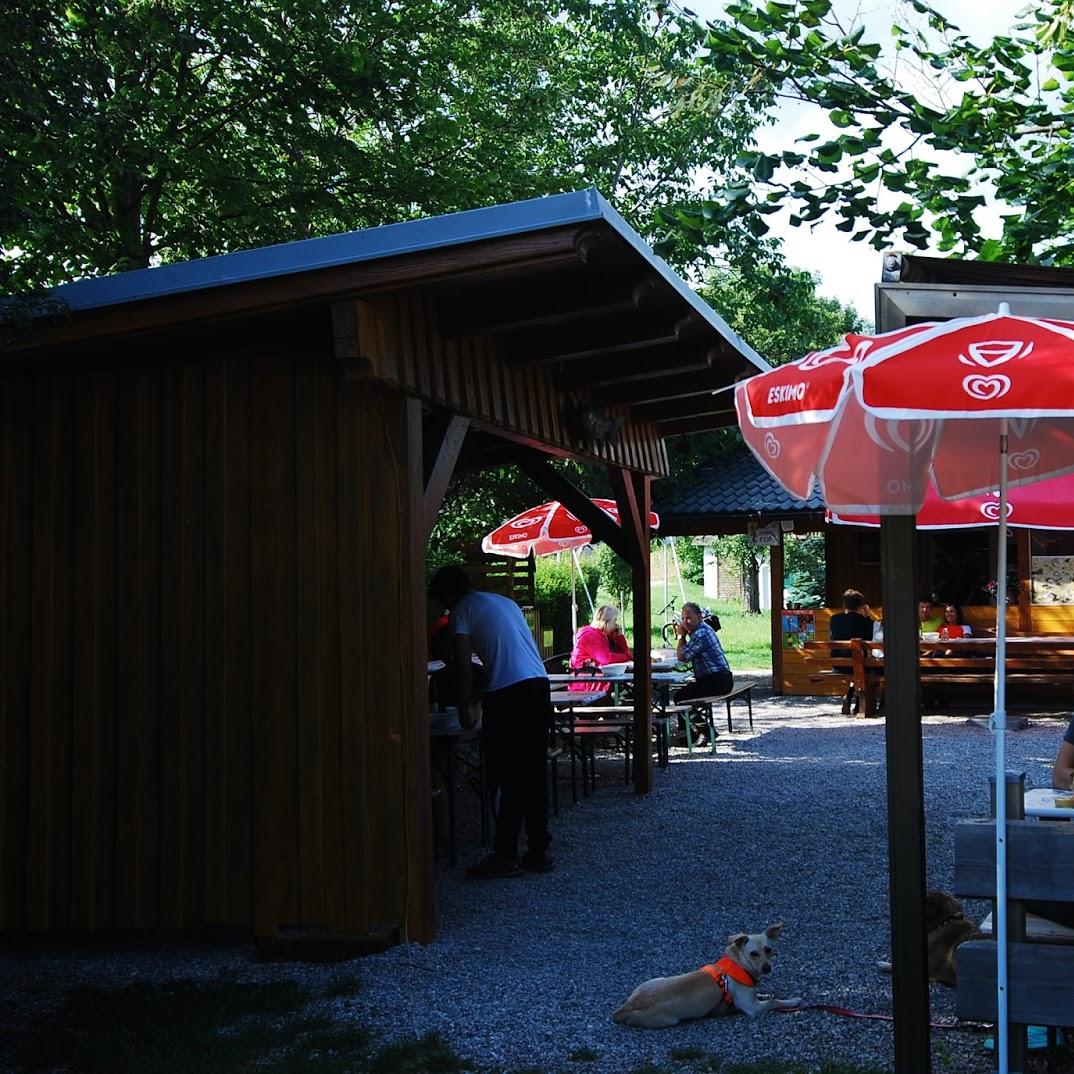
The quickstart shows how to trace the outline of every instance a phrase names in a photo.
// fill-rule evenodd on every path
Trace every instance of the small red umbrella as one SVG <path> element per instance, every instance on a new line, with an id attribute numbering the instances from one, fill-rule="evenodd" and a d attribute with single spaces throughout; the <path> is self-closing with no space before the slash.
<path id="1" fill-rule="evenodd" d="M 515 516 L 482 539 L 482 550 L 487 553 L 523 558 L 531 554 L 544 555 L 585 546 L 592 541 L 592 534 L 588 526 L 577 518 L 560 501 L 550 501 Z M 618 524 L 619 516 L 615 501 L 601 498 L 593 498 L 592 502 Z M 651 530 L 659 527 L 659 518 L 655 512 L 650 512 L 649 523 Z"/>
<path id="2" fill-rule="evenodd" d="M 915 325 L 878 336 L 848 336 L 842 344 L 737 384 L 736 408 L 744 439 L 767 470 L 794 495 L 804 499 L 818 482 L 826 507 L 841 514 L 915 514 L 922 509 L 930 483 L 944 500 L 976 496 L 998 488 L 998 579 L 1006 578 L 1007 486 L 1016 487 L 1074 471 L 1074 322 L 1013 316 L 1004 303 L 997 314 Z M 1004 794 L 997 793 L 997 1050 L 1001 1071 L 1005 1071 L 1007 1022 L 1006 857 Z M 1005 615 L 1002 601 L 997 609 L 995 704 L 991 723 L 996 733 L 996 788 L 1003 786 L 1005 762 Z"/>
<path id="3" fill-rule="evenodd" d="M 559 501 L 550 501 L 513 517 L 482 539 L 482 550 L 489 554 L 498 554 L 518 558 L 525 558 L 532 553 L 536 555 L 546 555 L 569 550 L 571 554 L 572 610 L 572 631 L 577 633 L 577 607 L 574 594 L 574 576 L 575 562 L 573 550 L 591 543 L 592 531 Z M 616 501 L 594 497 L 591 501 L 618 524 L 619 516 Z M 659 527 L 659 516 L 650 510 L 649 523 L 651 530 Z M 593 600 L 586 588 L 586 594 L 592 608 Z"/>

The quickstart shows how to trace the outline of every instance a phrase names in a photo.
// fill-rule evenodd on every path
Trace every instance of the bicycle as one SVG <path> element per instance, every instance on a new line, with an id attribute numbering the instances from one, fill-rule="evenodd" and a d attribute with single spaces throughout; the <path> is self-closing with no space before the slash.
<path id="1" fill-rule="evenodd" d="M 682 623 L 681 615 L 676 614 L 670 622 L 664 624 L 661 630 L 661 634 L 665 647 L 676 648 L 678 641 L 677 629 Z M 718 632 L 721 628 L 719 616 L 707 608 L 701 608 L 700 612 L 702 621 L 706 623 Z M 667 610 L 666 606 L 661 613 Z"/>

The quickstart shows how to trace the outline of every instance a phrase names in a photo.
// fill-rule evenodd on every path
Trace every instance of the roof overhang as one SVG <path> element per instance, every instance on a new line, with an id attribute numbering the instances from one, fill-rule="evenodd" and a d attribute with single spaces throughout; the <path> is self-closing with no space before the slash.
<path id="1" fill-rule="evenodd" d="M 64 285 L 50 295 L 68 311 L 63 318 L 32 321 L 3 352 L 3 361 L 25 361 L 75 344 L 101 346 L 123 337 L 153 337 L 173 331 L 196 332 L 198 324 L 219 326 L 274 315 L 277 321 L 348 298 L 406 292 L 435 302 L 444 330 L 488 338 L 495 353 L 513 366 L 547 368 L 565 390 L 583 392 L 594 407 L 626 414 L 632 422 L 651 425 L 660 436 L 734 424 L 730 387 L 736 380 L 769 367 L 641 238 L 595 189 L 576 192 L 230 254 Z"/>

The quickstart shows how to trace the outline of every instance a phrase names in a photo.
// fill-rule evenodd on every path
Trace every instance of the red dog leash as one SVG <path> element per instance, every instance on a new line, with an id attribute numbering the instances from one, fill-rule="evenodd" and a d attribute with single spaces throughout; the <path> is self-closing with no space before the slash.
<path id="1" fill-rule="evenodd" d="M 859 1012 L 848 1008 L 830 1004 L 804 1004 L 796 1007 L 778 1009 L 783 1013 L 791 1013 L 807 1010 L 819 1010 L 845 1017 L 890 1022 L 894 1020 L 893 1016 L 888 1014 Z M 980 1024 L 961 1021 L 953 1022 L 930 1022 L 930 1027 L 934 1029 L 963 1029 L 970 1028 Z"/>

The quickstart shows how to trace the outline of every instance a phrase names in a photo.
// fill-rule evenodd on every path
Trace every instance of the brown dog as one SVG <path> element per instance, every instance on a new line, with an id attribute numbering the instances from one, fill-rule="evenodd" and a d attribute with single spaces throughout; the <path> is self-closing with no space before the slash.
<path id="1" fill-rule="evenodd" d="M 950 893 L 940 890 L 931 890 L 926 893 L 924 912 L 927 941 L 928 980 L 950 987 L 957 987 L 956 948 L 966 941 L 980 938 L 981 934 L 976 925 L 966 917 L 959 901 Z M 891 962 L 880 962 L 877 966 L 884 972 L 891 972 Z"/>
<path id="2" fill-rule="evenodd" d="M 773 945 L 783 926 L 779 923 L 770 926 L 761 933 L 749 935 L 741 933 L 730 936 L 725 954 L 715 965 L 672 977 L 654 978 L 639 985 L 613 1016 L 614 1022 L 645 1028 L 661 1028 L 674 1025 L 683 1020 L 735 1014 L 738 1010 L 753 1018 L 773 1009 L 787 1009 L 799 1006 L 799 999 L 778 1000 L 772 997 L 758 998 L 756 991 L 757 982 L 772 971 Z"/>

